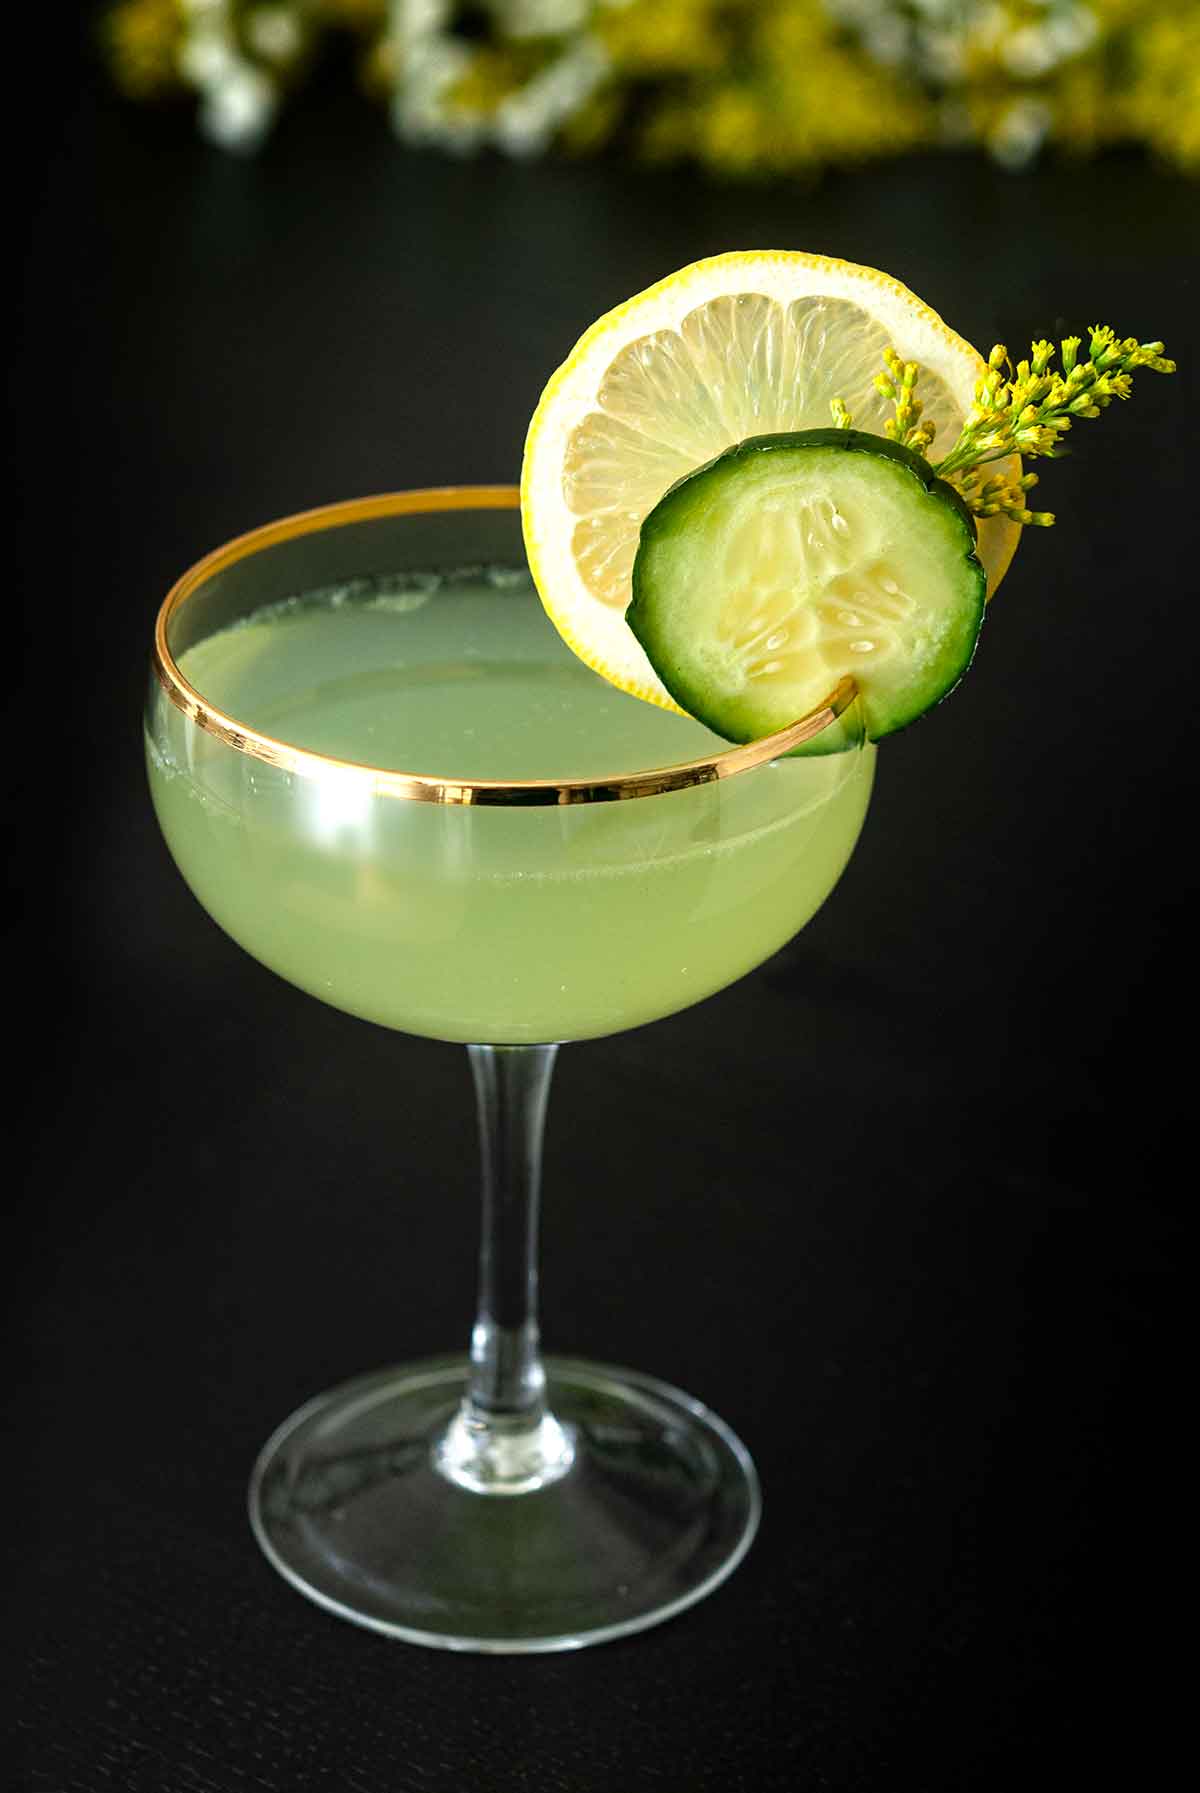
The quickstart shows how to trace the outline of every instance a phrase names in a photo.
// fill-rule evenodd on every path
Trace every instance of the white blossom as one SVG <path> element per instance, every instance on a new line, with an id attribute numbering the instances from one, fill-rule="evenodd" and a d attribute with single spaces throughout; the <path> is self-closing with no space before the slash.
<path id="1" fill-rule="evenodd" d="M 1009 105 L 988 138 L 988 147 L 1001 165 L 1015 171 L 1025 168 L 1034 159 L 1041 147 L 1051 122 L 1049 107 L 1031 98 L 1021 98 Z"/>
<path id="2" fill-rule="evenodd" d="M 247 14 L 245 28 L 248 44 L 255 52 L 269 62 L 286 63 L 294 58 L 303 47 L 304 35 L 300 20 L 295 10 L 283 4 L 256 6 Z"/>
<path id="3" fill-rule="evenodd" d="M 228 78 L 237 67 L 238 59 L 230 36 L 222 30 L 206 26 L 192 30 L 184 39 L 177 54 L 177 65 L 184 80 L 194 87 L 205 90 Z"/>
<path id="4" fill-rule="evenodd" d="M 446 106 L 447 91 L 460 79 L 471 61 L 469 48 L 437 33 L 407 48 L 392 104 L 392 123 L 403 141 L 416 145 L 436 145 L 463 154 L 476 147 L 483 138 L 483 120 L 457 112 Z"/>
<path id="5" fill-rule="evenodd" d="M 558 36 L 577 31 L 586 24 L 591 8 L 591 0 L 492 0 L 492 10 L 505 36 L 514 39 L 537 37 Z"/>
<path id="6" fill-rule="evenodd" d="M 449 22 L 454 9 L 453 0 L 390 0 L 389 15 L 389 32 L 394 43 L 402 50 L 411 44 L 443 32 Z"/>
<path id="7" fill-rule="evenodd" d="M 241 60 L 219 80 L 205 89 L 200 114 L 201 127 L 209 138 L 223 148 L 248 154 L 260 145 L 270 128 L 276 111 L 277 97 L 274 83 L 251 63 Z"/>
<path id="8" fill-rule="evenodd" d="M 594 39 L 586 37 L 569 48 L 520 89 L 504 97 L 497 109 L 494 122 L 494 140 L 501 149 L 514 156 L 533 155 L 543 150 L 560 124 L 585 102 L 608 71 L 608 56 Z"/>

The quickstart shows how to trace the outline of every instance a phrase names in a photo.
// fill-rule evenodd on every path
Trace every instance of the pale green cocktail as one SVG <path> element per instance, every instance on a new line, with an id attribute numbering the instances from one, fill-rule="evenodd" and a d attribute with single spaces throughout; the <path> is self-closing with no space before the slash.
<path id="1" fill-rule="evenodd" d="M 356 1378 L 294 1412 L 260 1452 L 249 1490 L 252 1527 L 271 1563 L 319 1605 L 393 1637 L 442 1648 L 513 1652 L 571 1649 L 655 1624 L 711 1592 L 741 1560 L 757 1528 L 760 1501 L 753 1464 L 734 1432 L 687 1394 L 636 1372 L 541 1354 L 536 1305 L 536 1225 L 542 1119 L 557 1042 L 613 1032 L 677 1012 L 757 966 L 807 922 L 842 872 L 862 826 L 874 769 L 850 683 L 781 736 L 735 749 L 696 723 L 618 692 L 573 656 L 545 617 L 524 568 L 513 488 L 391 494 L 282 520 L 220 549 L 181 578 L 159 612 L 146 732 L 152 796 L 169 848 L 212 918 L 265 964 L 326 1002 L 399 1030 L 468 1043 L 484 1148 L 479 1300 L 468 1354 L 416 1362 Z"/>
<path id="2" fill-rule="evenodd" d="M 285 776 L 188 727 L 178 719 L 151 749 L 151 782 L 158 815 L 174 856 L 204 906 L 234 938 L 281 975 L 332 1004 L 394 1028 L 453 1041 L 507 1043 L 575 1039 L 625 1029 L 671 1013 L 730 983 L 775 950 L 806 923 L 833 886 L 857 840 L 870 790 L 874 749 L 782 761 L 735 778 L 633 802 L 516 808 L 413 804 L 373 795 L 360 776 L 327 768 L 310 777 Z M 180 657 L 181 673 L 217 708 L 267 735 L 338 760 L 466 779 L 603 777 L 729 751 L 701 725 L 618 692 L 583 665 L 552 630 L 523 571 L 440 578 L 373 578 L 271 605 L 194 645 Z"/>

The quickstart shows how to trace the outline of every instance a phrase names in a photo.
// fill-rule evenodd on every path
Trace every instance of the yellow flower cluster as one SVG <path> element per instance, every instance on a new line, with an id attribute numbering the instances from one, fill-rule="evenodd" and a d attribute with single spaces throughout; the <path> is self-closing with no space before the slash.
<path id="1" fill-rule="evenodd" d="M 1096 418 L 1115 400 L 1130 397 L 1133 372 L 1143 368 L 1162 373 L 1174 372 L 1177 364 L 1163 354 L 1164 343 L 1119 338 L 1109 325 L 1091 327 L 1086 355 L 1080 360 L 1081 336 L 1068 336 L 1061 341 L 1061 372 L 1053 367 L 1056 345 L 1045 338 L 1033 342 L 1029 357 L 1012 366 L 1005 344 L 993 346 L 986 370 L 975 385 L 974 400 L 952 449 L 932 469 L 939 477 L 951 481 L 971 513 L 984 519 L 1002 514 L 1022 525 L 1049 526 L 1056 521 L 1052 513 L 1028 510 L 1025 495 L 1039 482 L 1036 473 L 1026 472 L 1017 477 L 985 472 L 989 463 L 1012 456 L 1057 458 L 1061 440 L 1078 418 Z M 925 457 L 934 437 L 933 426 L 921 420 L 923 405 L 916 395 L 920 365 L 904 361 L 891 345 L 884 352 L 884 369 L 874 380 L 875 387 L 895 408 L 884 424 L 884 435 Z M 851 428 L 854 420 L 841 397 L 832 399 L 830 408 L 836 428 Z"/>
<path id="2" fill-rule="evenodd" d="M 1123 98 L 1122 113 L 1127 137 L 1143 140 L 1180 167 L 1200 172 L 1200 6 L 1157 7 L 1132 42 L 1135 73 Z"/>
<path id="3" fill-rule="evenodd" d="M 634 144 L 650 160 L 692 159 L 715 171 L 732 176 L 783 173 L 898 154 L 936 139 L 937 123 L 924 100 L 900 74 L 871 60 L 836 28 L 818 0 L 777 0 L 771 5 L 748 0 L 680 0 L 694 29 L 692 61 L 641 95 Z M 677 10 L 670 0 L 634 0 L 599 23 L 612 59 L 615 79 L 636 83 L 641 72 L 642 33 L 660 40 L 666 16 Z"/>
<path id="4" fill-rule="evenodd" d="M 936 428 L 930 421 L 922 421 L 923 403 L 914 395 L 920 369 L 916 363 L 904 361 L 890 345 L 884 352 L 885 369 L 873 382 L 882 397 L 894 403 L 894 415 L 885 421 L 885 434 L 891 439 L 924 455 L 931 445 Z"/>
<path id="5" fill-rule="evenodd" d="M 952 143 L 975 143 L 1009 166 L 1025 166 L 1045 143 L 1085 153 L 1114 142 L 1138 142 L 1178 168 L 1200 172 L 1200 5 L 1169 0 L 475 0 L 111 0 L 101 23 L 106 56 L 117 84 L 134 99 L 195 92 L 231 147 L 243 118 L 248 140 L 261 138 L 284 95 L 335 37 L 357 39 L 365 85 L 387 100 L 401 136 L 460 149 L 491 143 L 513 153 L 535 153 L 554 142 L 583 154 L 615 140 L 646 160 L 688 160 L 729 176 L 791 173 Z"/>
<path id="6" fill-rule="evenodd" d="M 121 88 L 134 98 L 148 98 L 167 91 L 179 83 L 178 57 L 183 38 L 183 21 L 177 0 L 129 0 L 109 13 L 104 22 L 106 46 L 113 72 Z"/>
<path id="7" fill-rule="evenodd" d="M 1095 419 L 1114 401 L 1130 397 L 1134 371 L 1175 372 L 1176 363 L 1164 355 L 1162 341 L 1140 342 L 1134 337 L 1120 339 L 1109 325 L 1094 325 L 1089 332 L 1086 354 L 1080 359 L 1081 336 L 1068 336 L 1061 341 L 1061 370 L 1054 369 L 1055 343 L 1041 338 L 1032 344 L 1029 357 L 1012 364 L 1005 344 L 996 344 L 990 352 L 987 371 L 976 384 L 974 401 L 955 444 L 935 468 L 940 476 L 954 481 L 971 510 L 983 517 L 1004 513 L 1021 524 L 1049 525 L 1053 514 L 1026 510 L 1023 495 L 1037 483 L 1037 475 L 1027 474 L 1015 482 L 981 472 L 988 463 L 1013 455 L 1054 458 L 1062 453 L 1061 440 L 1079 419 Z M 911 386 L 918 374 L 913 367 Z"/>

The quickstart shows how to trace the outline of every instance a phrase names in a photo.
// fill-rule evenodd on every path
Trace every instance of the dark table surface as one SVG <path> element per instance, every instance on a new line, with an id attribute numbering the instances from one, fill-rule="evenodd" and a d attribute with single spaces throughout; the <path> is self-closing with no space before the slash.
<path id="1" fill-rule="evenodd" d="M 1199 187 L 1127 155 L 1014 178 L 970 157 L 930 158 L 802 183 L 747 188 L 602 164 L 461 162 L 401 150 L 360 101 L 317 92 L 249 162 L 204 146 L 183 121 L 120 109 L 90 77 L 23 160 L 22 307 L 13 342 L 16 597 L 28 650 L 8 763 L 26 817 L 9 843 L 18 914 L 9 951 L 26 1088 L 9 1127 L 23 1175 L 13 1201 L 9 1542 L 25 1596 L 11 1608 L 19 1785 L 61 1793 L 654 1789 L 947 1789 L 1159 1784 L 1185 1690 L 1171 1623 L 1181 1602 L 1185 1198 L 1194 1174 L 1193 702 L 1197 663 L 1194 417 Z M 982 346 L 1104 321 L 1177 347 L 1185 367 L 1097 425 L 1042 486 L 1061 523 L 1022 546 L 964 691 L 882 752 L 872 816 L 838 891 L 803 936 L 740 985 L 669 1021 L 562 1053 L 547 1133 L 543 1332 L 551 1348 L 639 1367 L 700 1395 L 749 1441 L 765 1484 L 763 1529 L 744 1566 L 716 1595 L 662 1628 L 575 1655 L 520 1660 L 446 1656 L 359 1633 L 293 1594 L 259 1556 L 243 1516 L 246 1473 L 263 1438 L 303 1398 L 362 1370 L 455 1348 L 470 1323 L 476 1218 L 468 1072 L 460 1049 L 387 1033 L 314 1003 L 240 953 L 193 902 L 159 839 L 142 783 L 139 713 L 153 611 L 174 575 L 213 544 L 275 515 L 382 488 L 515 478 L 526 421 L 548 372 L 601 310 L 698 255 L 738 246 L 806 247 L 886 267 Z"/>

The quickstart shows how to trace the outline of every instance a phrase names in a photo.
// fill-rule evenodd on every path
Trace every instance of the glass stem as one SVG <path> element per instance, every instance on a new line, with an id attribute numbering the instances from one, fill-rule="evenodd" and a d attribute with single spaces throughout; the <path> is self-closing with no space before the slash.
<path id="1" fill-rule="evenodd" d="M 542 1145 L 547 1097 L 558 1046 L 471 1046 L 468 1050 L 476 1094 L 482 1161 L 482 1217 L 477 1314 L 472 1333 L 466 1394 L 457 1415 L 436 1451 L 437 1466 L 452 1481 L 475 1492 L 520 1493 L 542 1487 L 567 1471 L 574 1455 L 571 1438 L 546 1409 L 544 1368 L 541 1361 L 537 1305 L 538 1278 L 537 1249 Z"/>
<path id="2" fill-rule="evenodd" d="M 482 1164 L 482 1218 L 477 1315 L 472 1334 L 469 1397 L 481 1411 L 502 1417 L 539 1413 L 544 1404 L 544 1374 L 540 1358 L 538 1314 L 538 1229 L 543 1130 L 549 1088 L 557 1046 L 499 1047 L 472 1045 L 468 1051 L 476 1093 Z"/>

